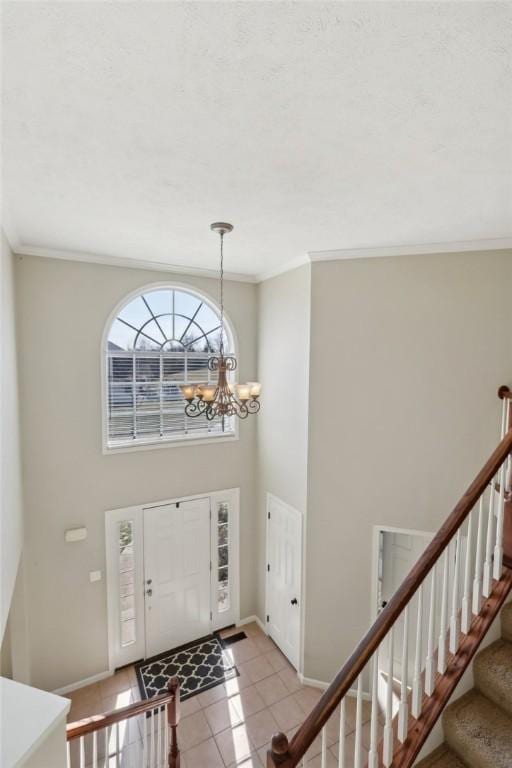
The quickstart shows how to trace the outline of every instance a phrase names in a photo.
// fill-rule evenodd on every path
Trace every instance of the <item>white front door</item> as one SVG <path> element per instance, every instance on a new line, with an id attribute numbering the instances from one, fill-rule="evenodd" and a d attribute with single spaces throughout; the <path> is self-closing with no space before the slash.
<path id="1" fill-rule="evenodd" d="M 146 657 L 150 657 L 206 635 L 211 632 L 210 581 L 210 502 L 209 497 L 195 500 L 144 509 L 144 570 L 146 645 Z"/>
<path id="2" fill-rule="evenodd" d="M 293 665 L 298 669 L 300 657 L 301 602 L 302 526 L 302 516 L 298 511 L 271 495 L 268 495 L 267 519 L 267 628 L 269 634 Z"/>

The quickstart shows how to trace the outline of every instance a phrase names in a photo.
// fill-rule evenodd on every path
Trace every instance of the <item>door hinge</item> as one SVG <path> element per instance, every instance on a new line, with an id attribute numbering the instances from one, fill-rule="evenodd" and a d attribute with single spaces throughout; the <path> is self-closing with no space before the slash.
<path id="1" fill-rule="evenodd" d="M 271 514 L 269 510 L 268 515 L 268 519 L 270 520 L 271 518 Z"/>
<path id="2" fill-rule="evenodd" d="M 266 620 L 268 623 L 270 620 L 270 618 L 268 614 L 267 613 Z"/>
<path id="3" fill-rule="evenodd" d="M 267 572 L 270 572 L 270 564 L 267 564 Z"/>
<path id="4" fill-rule="evenodd" d="M 213 614 L 214 613 L 210 612 L 210 621 L 214 620 L 213 619 Z"/>
<path id="5" fill-rule="evenodd" d="M 212 561 L 210 561 L 210 573 L 212 570 Z"/>

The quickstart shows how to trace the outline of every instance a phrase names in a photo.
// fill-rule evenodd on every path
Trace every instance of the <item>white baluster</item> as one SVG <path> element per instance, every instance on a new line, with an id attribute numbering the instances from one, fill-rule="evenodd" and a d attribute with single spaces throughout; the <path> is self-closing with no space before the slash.
<path id="1" fill-rule="evenodd" d="M 362 675 L 360 674 L 358 678 L 357 687 L 356 712 L 355 746 L 354 753 L 354 768 L 362 768 L 363 764 L 362 739 L 363 713 L 362 709 L 363 705 L 362 695 L 363 691 L 362 684 Z"/>
<path id="2" fill-rule="evenodd" d="M 118 721 L 115 725 L 115 729 L 116 749 L 116 768 L 119 768 L 120 764 L 120 738 L 119 727 L 119 723 Z"/>
<path id="3" fill-rule="evenodd" d="M 502 441 L 505 436 L 507 430 L 509 419 L 509 408 L 510 402 L 507 398 L 503 398 L 502 403 L 502 409 L 501 430 L 500 432 Z"/>
<path id="4" fill-rule="evenodd" d="M 143 754 L 142 764 L 143 768 L 147 768 L 148 758 L 147 730 L 147 719 L 145 713 L 141 717 L 142 742 L 142 756 Z"/>
<path id="5" fill-rule="evenodd" d="M 450 627 L 449 650 L 453 655 L 456 651 L 458 646 L 459 626 L 459 583 L 460 561 L 461 537 L 460 527 L 457 532 L 453 548 L 454 549 L 452 561 L 454 571 L 453 576 L 452 599 L 452 605 L 450 623 Z"/>
<path id="6" fill-rule="evenodd" d="M 339 739 L 338 762 L 339 768 L 346 768 L 345 751 L 346 725 L 346 713 L 345 698 L 343 698 L 340 705 Z"/>
<path id="7" fill-rule="evenodd" d="M 150 726 L 151 730 L 150 735 L 150 768 L 155 768 L 155 732 L 154 709 L 148 719 Z"/>
<path id="8" fill-rule="evenodd" d="M 109 746 L 110 743 L 109 738 L 109 728 L 108 726 L 104 729 L 105 739 L 105 747 L 104 764 L 104 768 L 108 768 L 109 764 L 109 751 L 110 753 Z"/>
<path id="9" fill-rule="evenodd" d="M 427 653 L 425 667 L 425 691 L 428 696 L 431 696 L 434 690 L 435 682 L 435 668 L 434 645 L 435 622 L 436 604 L 436 564 L 433 565 L 431 578 L 428 628 L 427 645 Z"/>
<path id="10" fill-rule="evenodd" d="M 67 768 L 71 768 L 71 742 L 69 741 L 67 741 Z"/>
<path id="11" fill-rule="evenodd" d="M 378 720 L 379 712 L 378 689 L 378 679 L 379 675 L 378 662 L 378 649 L 373 657 L 372 666 L 372 678 L 371 701 L 371 713 L 370 736 L 370 747 L 368 757 L 368 768 L 378 768 Z"/>
<path id="12" fill-rule="evenodd" d="M 494 552 L 493 577 L 496 580 L 500 580 L 502 575 L 503 553 L 503 534 L 504 514 L 505 498 L 506 470 L 507 462 L 504 460 L 499 473 L 500 481 L 500 487 L 498 505 L 498 509 L 496 525 L 496 540 Z"/>
<path id="13" fill-rule="evenodd" d="M 326 727 L 324 726 L 321 733 L 321 768 L 327 768 L 327 740 Z"/>
<path id="14" fill-rule="evenodd" d="M 471 584 L 471 559 L 472 549 L 473 527 L 473 509 L 469 515 L 467 533 L 465 560 L 464 580 L 463 593 L 461 612 L 461 629 L 464 634 L 468 634 L 471 621 L 471 600 L 470 596 Z"/>
<path id="15" fill-rule="evenodd" d="M 168 706 L 166 703 L 164 710 L 164 766 L 168 760 L 169 750 L 169 737 L 168 714 Z"/>
<path id="16" fill-rule="evenodd" d="M 85 737 L 80 735 L 79 740 L 79 754 L 80 768 L 85 768 Z"/>
<path id="17" fill-rule="evenodd" d="M 407 687 L 408 679 L 408 633 L 409 629 L 408 624 L 408 616 L 409 606 L 407 605 L 404 610 L 403 617 L 403 639 L 401 663 L 400 700 L 398 718 L 398 740 L 402 743 L 406 740 L 408 731 L 408 691 Z"/>
<path id="18" fill-rule="evenodd" d="M 97 731 L 93 731 L 92 737 L 93 735 L 92 756 L 92 768 L 97 768 Z"/>
<path id="19" fill-rule="evenodd" d="M 478 524 L 475 563 L 475 570 L 473 583 L 472 606 L 472 611 L 473 615 L 478 615 L 480 611 L 480 604 L 482 584 L 482 553 L 483 531 L 483 513 L 484 493 L 480 498 L 478 512 Z"/>
<path id="20" fill-rule="evenodd" d="M 440 624 L 440 632 L 438 644 L 438 672 L 444 674 L 446 670 L 446 644 L 447 622 L 448 600 L 448 552 L 449 546 L 444 549 L 443 564 L 443 573 L 442 594 Z"/>
<path id="21" fill-rule="evenodd" d="M 495 487 L 495 479 L 494 477 L 491 483 L 489 494 L 488 516 L 486 542 L 485 559 L 483 573 L 483 585 L 482 589 L 483 595 L 486 598 L 490 596 L 492 588 L 492 545 L 494 529 L 494 509 Z"/>
<path id="22" fill-rule="evenodd" d="M 387 673 L 388 675 L 386 693 L 385 716 L 385 723 L 383 735 L 383 763 L 387 768 L 391 765 L 393 758 L 393 726 L 392 722 L 393 718 L 392 707 L 393 685 L 393 656 L 394 652 L 393 641 L 394 641 L 393 634 L 394 629 L 392 625 L 388 635 L 388 668 Z"/>
<path id="23" fill-rule="evenodd" d="M 163 734 L 162 729 L 162 717 L 161 719 L 162 712 L 162 708 L 159 708 L 157 714 L 157 764 L 158 768 L 161 768 L 162 760 L 162 738 Z"/>
<path id="24" fill-rule="evenodd" d="M 418 718 L 421 714 L 422 702 L 422 679 L 421 672 L 422 650 L 422 628 L 423 606 L 423 583 L 418 590 L 417 624 L 416 631 L 416 643 L 413 682 L 412 689 L 411 714 L 414 718 Z"/>

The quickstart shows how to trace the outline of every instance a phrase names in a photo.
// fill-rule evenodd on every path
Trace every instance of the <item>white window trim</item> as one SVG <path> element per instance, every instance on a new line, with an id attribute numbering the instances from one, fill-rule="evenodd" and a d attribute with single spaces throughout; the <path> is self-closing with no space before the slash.
<path id="1" fill-rule="evenodd" d="M 110 446 L 108 440 L 108 379 L 106 367 L 106 353 L 109 333 L 112 324 L 124 306 L 145 292 L 161 289 L 180 289 L 198 296 L 216 312 L 220 311 L 216 300 L 206 292 L 191 284 L 168 280 L 167 281 L 145 284 L 123 296 L 110 313 L 105 323 L 100 348 L 102 442 L 102 451 L 104 455 L 154 449 L 204 445 L 213 445 L 223 442 L 231 442 L 239 440 L 239 420 L 234 417 L 234 429 L 232 433 L 207 436 L 203 435 L 182 435 L 166 438 L 151 438 L 146 441 L 138 440 L 131 444 L 122 444 Z M 235 327 L 228 314 L 224 311 L 225 322 L 232 337 L 234 353 L 238 360 L 239 343 Z M 234 371 L 234 382 L 238 381 L 239 368 Z"/>
<path id="2" fill-rule="evenodd" d="M 144 533 L 143 512 L 145 508 L 170 505 L 202 498 L 209 498 L 211 514 L 210 536 L 211 548 L 210 609 L 212 613 L 211 632 L 233 624 L 239 625 L 240 619 L 240 488 L 230 488 L 225 490 L 200 493 L 111 510 L 105 511 L 107 596 L 108 662 L 110 674 L 119 667 L 145 657 L 146 641 L 145 632 L 144 581 L 144 560 L 143 537 Z M 114 539 L 117 523 L 127 519 L 133 520 L 135 564 L 135 582 L 137 586 L 135 607 L 136 629 L 136 643 L 126 647 L 126 653 L 121 649 L 120 640 L 118 570 L 116 560 L 111 555 L 118 542 Z M 217 609 L 217 583 L 216 574 L 218 566 L 217 541 L 217 521 L 216 504 L 226 500 L 229 504 L 231 521 L 229 534 L 230 586 L 230 610 L 220 613 Z"/>

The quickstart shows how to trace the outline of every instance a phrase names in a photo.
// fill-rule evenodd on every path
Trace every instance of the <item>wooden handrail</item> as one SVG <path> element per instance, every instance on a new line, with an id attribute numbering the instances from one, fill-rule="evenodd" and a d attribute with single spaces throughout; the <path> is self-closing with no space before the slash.
<path id="1" fill-rule="evenodd" d="M 149 699 L 131 704 L 119 709 L 96 715 L 68 724 L 66 728 L 66 740 L 70 741 L 110 726 L 114 724 L 146 713 L 166 705 L 171 705 L 176 702 L 176 713 L 172 712 L 173 718 L 173 723 L 170 722 L 171 718 L 169 714 L 169 725 L 175 728 L 179 721 L 179 684 L 176 678 L 172 678 L 169 682 L 169 692 Z"/>
<path id="2" fill-rule="evenodd" d="M 281 732 L 273 737 L 269 754 L 269 766 L 280 765 L 287 768 L 297 765 L 358 677 L 379 647 L 381 643 L 400 616 L 473 508 L 503 463 L 512 452 L 512 428 L 504 437 L 411 570 L 403 582 L 354 651 L 295 734 L 289 744 L 287 738 Z"/>

